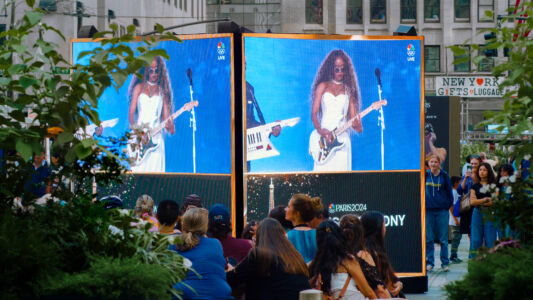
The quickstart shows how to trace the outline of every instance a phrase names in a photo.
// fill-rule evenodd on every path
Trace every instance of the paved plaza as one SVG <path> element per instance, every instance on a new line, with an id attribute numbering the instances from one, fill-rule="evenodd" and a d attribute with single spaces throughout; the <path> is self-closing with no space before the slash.
<path id="1" fill-rule="evenodd" d="M 406 294 L 407 298 L 411 300 L 445 299 L 446 297 L 443 287 L 449 282 L 461 279 L 467 273 L 469 240 L 467 235 L 463 235 L 460 244 L 458 254 L 459 258 L 463 260 L 463 262 L 456 264 L 450 264 L 449 272 L 443 272 L 440 266 L 440 258 L 439 260 L 440 246 L 435 243 L 435 268 L 432 272 L 428 273 L 428 292 L 421 294 Z"/>

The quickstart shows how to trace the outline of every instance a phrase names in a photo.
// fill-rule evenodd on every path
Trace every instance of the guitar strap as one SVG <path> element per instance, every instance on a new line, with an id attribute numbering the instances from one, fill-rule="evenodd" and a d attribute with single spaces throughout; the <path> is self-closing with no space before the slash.
<path id="1" fill-rule="evenodd" d="M 259 107 L 256 99 L 255 96 L 253 88 L 252 89 L 251 84 L 249 89 L 252 97 L 252 103 L 253 103 L 256 110 L 259 118 L 262 125 L 266 124 L 266 123 L 264 119 L 263 115 Z M 248 89 L 248 86 L 247 87 Z"/>

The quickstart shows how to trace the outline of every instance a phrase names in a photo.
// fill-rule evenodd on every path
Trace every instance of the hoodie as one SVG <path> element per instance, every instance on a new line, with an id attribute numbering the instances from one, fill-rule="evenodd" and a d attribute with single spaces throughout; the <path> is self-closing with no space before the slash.
<path id="1" fill-rule="evenodd" d="M 453 204 L 453 199 L 452 188 L 450 179 L 448 175 L 444 170 L 440 170 L 440 172 L 436 177 L 429 171 L 426 172 L 425 200 L 425 205 L 426 209 L 431 210 L 448 210 Z"/>

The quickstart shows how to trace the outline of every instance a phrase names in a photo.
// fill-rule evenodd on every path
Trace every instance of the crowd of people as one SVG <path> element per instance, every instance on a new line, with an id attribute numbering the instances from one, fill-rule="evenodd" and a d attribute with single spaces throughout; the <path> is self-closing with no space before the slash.
<path id="1" fill-rule="evenodd" d="M 426 270 L 432 272 L 435 266 L 434 251 L 434 243 L 440 243 L 440 259 L 442 271 L 448 271 L 450 263 L 459 263 L 463 260 L 458 257 L 458 248 L 463 234 L 467 234 L 470 242 L 469 251 L 469 259 L 475 258 L 481 247 L 492 248 L 497 240 L 506 237 L 515 238 L 517 234 L 504 224 L 497 224 L 489 218 L 490 212 L 488 208 L 498 199 L 500 193 L 504 193 L 506 197 L 510 197 L 510 183 L 529 177 L 530 157 L 526 156 L 522 161 L 521 165 L 517 166 L 515 161 L 511 158 L 502 162 L 496 157 L 490 160 L 484 152 L 477 155 L 469 155 L 462 169 L 462 176 L 449 176 L 441 167 L 442 161 L 438 155 L 431 154 L 426 157 L 427 167 L 425 187 L 426 243 Z M 448 254 L 448 243 L 451 239 L 451 250 Z"/>
<path id="2" fill-rule="evenodd" d="M 143 195 L 137 199 L 134 211 L 137 218 L 151 224 L 150 231 L 179 236 L 179 242 L 169 248 L 192 262 L 192 269 L 183 281 L 176 283 L 174 288 L 182 293 L 184 299 L 297 299 L 300 291 L 315 287 L 335 299 L 382 299 L 403 297 L 401 281 L 396 276 L 385 249 L 385 236 L 386 232 L 384 216 L 380 212 L 369 211 L 360 216 L 346 214 L 337 223 L 329 219 L 329 212 L 320 198 L 302 194 L 293 194 L 287 204 L 274 207 L 263 221 L 248 221 L 240 238 L 233 237 L 230 210 L 218 203 L 205 210 L 200 196 L 192 194 L 185 197 L 180 205 L 175 200 L 162 200 L 157 205 L 149 195 Z M 426 270 L 430 273 L 435 268 L 434 243 L 440 243 L 440 259 L 442 271 L 448 271 L 450 263 L 461 263 L 458 248 L 463 234 L 467 234 L 470 242 L 469 260 L 474 258 L 481 247 L 491 248 L 497 239 L 517 235 L 509 227 L 492 221 L 488 218 L 489 208 L 501 192 L 510 195 L 509 183 L 529 177 L 530 157 L 526 157 L 518 167 L 510 160 L 488 159 L 486 154 L 467 156 L 461 176 L 450 176 L 441 168 L 442 162 L 440 155 L 430 154 L 426 158 L 425 198 Z M 31 165 L 34 174 L 28 181 L 27 190 L 39 197 L 62 185 L 61 181 L 48 179 L 58 168 L 57 158 L 52 159 L 52 166 L 47 165 L 42 154 L 34 156 Z M 109 198 L 106 203 L 113 208 L 115 199 Z"/>
<path id="3" fill-rule="evenodd" d="M 369 211 L 361 216 L 345 215 L 338 224 L 329 219 L 329 213 L 318 196 L 313 198 L 305 194 L 293 194 L 287 205 L 274 206 L 267 218 L 259 222 L 249 221 L 240 238 L 233 237 L 230 210 L 222 204 L 214 204 L 207 211 L 198 195 L 193 194 L 186 196 L 181 205 L 172 200 L 163 200 L 155 207 L 154 202 L 150 196 L 144 195 L 138 198 L 134 209 L 137 217 L 154 225 L 149 229 L 164 234 L 178 235 L 181 241 L 169 247 L 191 262 L 193 271 L 189 271 L 184 280 L 175 284 L 174 288 L 182 293 L 184 299 L 298 299 L 301 291 L 316 287 L 335 299 L 381 299 L 402 297 L 402 283 L 395 275 L 385 249 L 385 218 L 380 212 Z"/>

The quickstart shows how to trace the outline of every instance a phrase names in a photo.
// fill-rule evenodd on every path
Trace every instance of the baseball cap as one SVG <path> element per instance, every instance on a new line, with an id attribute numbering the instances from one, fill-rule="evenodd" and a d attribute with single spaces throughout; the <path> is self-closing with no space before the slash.
<path id="1" fill-rule="evenodd" d="M 230 213 L 227 207 L 221 204 L 214 204 L 209 210 L 209 223 L 217 223 L 229 225 L 230 223 Z"/>
<path id="2" fill-rule="evenodd" d="M 183 215 L 189 206 L 197 207 L 199 208 L 203 208 L 201 197 L 196 194 L 190 194 L 184 198 L 184 200 L 180 208 L 180 215 Z"/>

